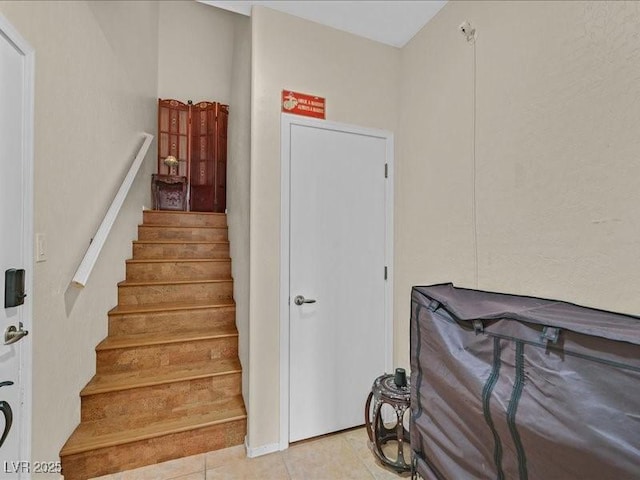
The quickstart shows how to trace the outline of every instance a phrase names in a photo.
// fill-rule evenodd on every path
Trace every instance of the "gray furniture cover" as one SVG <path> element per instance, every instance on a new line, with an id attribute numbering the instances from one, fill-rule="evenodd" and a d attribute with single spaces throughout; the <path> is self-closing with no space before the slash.
<path id="1" fill-rule="evenodd" d="M 615 480 L 640 479 L 640 318 L 597 310 L 557 301 L 456 288 L 450 284 L 413 288 L 411 315 L 411 416 L 410 435 L 417 471 L 424 479 L 453 480 L 485 479 L 508 480 Z"/>

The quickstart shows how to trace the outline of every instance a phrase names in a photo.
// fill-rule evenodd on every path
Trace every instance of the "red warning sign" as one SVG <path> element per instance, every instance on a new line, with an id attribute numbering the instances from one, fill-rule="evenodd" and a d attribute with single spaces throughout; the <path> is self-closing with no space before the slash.
<path id="1" fill-rule="evenodd" d="M 288 90 L 282 90 L 282 112 L 306 116 L 323 119 L 325 119 L 325 100 L 324 98 Z"/>

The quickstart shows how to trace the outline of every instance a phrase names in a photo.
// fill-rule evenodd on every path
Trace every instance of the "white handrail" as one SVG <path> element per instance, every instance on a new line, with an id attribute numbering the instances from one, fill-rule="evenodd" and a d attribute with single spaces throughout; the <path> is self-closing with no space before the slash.
<path id="1" fill-rule="evenodd" d="M 96 262 L 105 243 L 111 229 L 137 174 L 150 146 L 154 136 L 148 133 L 142 133 L 145 138 L 129 170 L 111 204 L 87 251 L 74 276 L 72 282 L 74 285 L 81 288 L 85 286 Z"/>

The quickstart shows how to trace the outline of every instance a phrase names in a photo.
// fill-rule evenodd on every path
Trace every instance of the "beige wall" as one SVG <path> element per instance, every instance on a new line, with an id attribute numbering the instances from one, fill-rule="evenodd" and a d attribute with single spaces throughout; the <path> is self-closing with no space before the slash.
<path id="1" fill-rule="evenodd" d="M 276 444 L 279 440 L 279 336 L 280 214 L 280 100 L 282 89 L 291 89 L 327 98 L 327 120 L 396 131 L 397 89 L 400 56 L 397 49 L 390 47 L 262 7 L 254 7 L 252 18 L 252 107 L 251 190 L 250 374 L 249 446 L 253 448 Z"/>
<path id="2" fill-rule="evenodd" d="M 640 312 L 638 261 L 640 254 L 640 192 L 638 188 L 640 139 L 640 37 L 640 2 L 451 2 L 402 50 L 402 96 L 396 192 L 396 334 L 408 339 L 409 294 L 411 285 L 450 281 L 462 286 L 475 287 L 474 223 L 472 214 L 473 172 L 473 49 L 456 29 L 466 19 L 477 28 L 477 186 L 478 288 L 548 297 L 624 312 Z M 397 352 L 404 363 L 408 362 L 408 351 Z"/>
<path id="3" fill-rule="evenodd" d="M 232 273 L 234 280 L 234 299 L 236 303 L 236 323 L 239 334 L 239 355 L 243 370 L 243 394 L 247 405 L 249 400 L 249 266 L 249 250 L 250 232 L 249 228 L 250 188 L 251 82 L 251 27 L 249 18 L 239 16 L 236 21 L 234 32 L 233 60 L 231 70 L 231 90 L 228 132 L 227 197 L 227 214 L 232 262 Z"/>
<path id="4" fill-rule="evenodd" d="M 158 97 L 177 99 L 185 102 L 190 99 L 195 102 L 206 100 L 229 104 L 232 95 L 231 76 L 233 61 L 235 21 L 241 16 L 230 12 L 193 1 L 160 1 L 158 91 Z"/>
<path id="5" fill-rule="evenodd" d="M 94 347 L 106 334 L 106 312 L 116 304 L 116 283 L 124 278 L 124 260 L 131 254 L 131 244 L 143 205 L 148 205 L 149 176 L 155 162 L 152 148 L 105 246 L 85 289 L 78 290 L 68 285 L 141 142 L 140 131 L 155 132 L 158 6 L 153 2 L 1 2 L 0 10 L 36 50 L 35 120 L 35 231 L 47 234 L 48 261 L 35 264 L 33 297 L 34 313 L 31 340 L 33 344 L 33 423 L 32 460 L 56 462 L 61 447 L 79 421 L 79 392 L 94 373 L 95 365 Z"/>

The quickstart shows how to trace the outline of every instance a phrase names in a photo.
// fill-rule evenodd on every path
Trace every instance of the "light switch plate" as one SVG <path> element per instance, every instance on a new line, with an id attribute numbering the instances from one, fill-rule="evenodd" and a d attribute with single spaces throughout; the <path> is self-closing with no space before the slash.
<path id="1" fill-rule="evenodd" d="M 46 239 L 45 234 L 41 233 L 36 233 L 36 262 L 43 262 L 47 260 L 46 254 L 47 250 Z"/>

